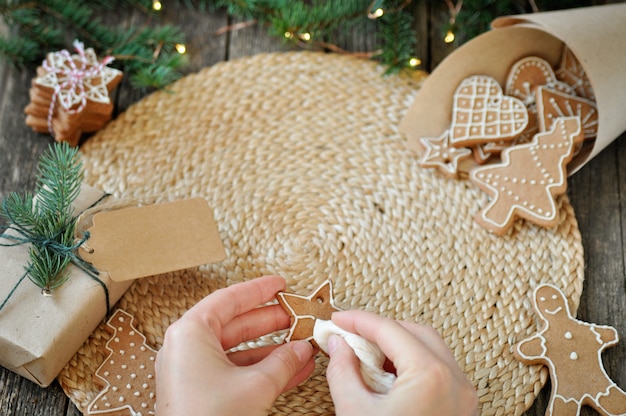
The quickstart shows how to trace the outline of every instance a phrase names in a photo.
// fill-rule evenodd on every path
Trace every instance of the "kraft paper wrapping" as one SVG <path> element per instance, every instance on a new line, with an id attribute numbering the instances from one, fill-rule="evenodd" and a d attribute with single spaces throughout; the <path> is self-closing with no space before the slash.
<path id="1" fill-rule="evenodd" d="M 44 387 L 50 384 L 106 315 L 106 303 L 104 291 L 101 285 L 75 266 L 71 265 L 69 280 L 60 287 L 54 290 L 51 297 L 43 296 L 40 289 L 27 278 L 23 280 L 0 312 L 0 365 Z M 28 261 L 28 244 L 9 247 L 0 247 L 0 302 L 6 298 L 24 272 L 24 267 Z M 95 202 L 102 196 L 102 192 L 84 185 L 74 205 L 75 211 L 80 212 Z M 108 286 L 111 308 L 133 282 L 113 282 L 105 273 L 98 277 Z M 1 243 L 12 243 L 8 239 L 0 237 Z"/>
<path id="2" fill-rule="evenodd" d="M 502 86 L 513 63 L 526 56 L 534 55 L 547 60 L 555 69 L 559 65 L 563 49 L 566 45 L 576 56 L 584 68 L 595 93 L 599 116 L 598 133 L 594 144 L 588 151 L 577 156 L 569 165 L 569 174 L 574 173 L 617 138 L 626 130 L 626 119 L 622 105 L 626 100 L 626 46 L 623 39 L 626 34 L 626 3 L 503 17 L 492 21 L 493 29 L 468 42 L 444 59 L 425 81 L 414 102 L 400 124 L 400 130 L 407 138 L 407 146 L 421 153 L 420 137 L 438 137 L 450 126 L 453 97 L 456 88 L 463 79 L 472 75 L 492 75 Z"/>

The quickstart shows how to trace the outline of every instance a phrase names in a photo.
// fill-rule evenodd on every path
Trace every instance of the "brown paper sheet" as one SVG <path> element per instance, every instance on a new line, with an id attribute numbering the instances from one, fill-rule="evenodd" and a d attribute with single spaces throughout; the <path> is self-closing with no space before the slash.
<path id="1" fill-rule="evenodd" d="M 407 146 L 421 153 L 420 137 L 437 137 L 450 126 L 453 95 L 456 88 L 463 79 L 472 75 L 491 75 L 503 86 L 508 71 L 513 63 L 523 57 L 532 55 L 541 57 L 557 68 L 564 45 L 570 48 L 581 62 L 594 89 L 598 106 L 599 120 L 598 136 L 591 151 L 571 161 L 569 173 L 573 174 L 626 130 L 623 103 L 626 99 L 626 45 L 623 41 L 626 30 L 626 4 L 609 5 L 498 18 L 493 23 L 494 29 L 479 36 L 462 46 L 441 62 L 423 84 L 413 104 L 401 122 L 399 129 L 407 138 Z"/>
<path id="2" fill-rule="evenodd" d="M 52 297 L 44 297 L 39 288 L 26 278 L 21 283 L 0 312 L 0 365 L 44 387 L 49 385 L 105 316 L 106 312 L 106 303 L 103 287 L 75 266 L 70 266 L 70 276 L 68 281 L 59 288 L 54 290 Z M 28 245 L 8 247 L 0 247 L 0 299 L 4 300 L 24 273 L 24 268 L 28 260 Z M 100 198 L 103 192 L 84 185 L 74 205 L 76 212 L 80 212 Z M 100 277 L 108 285 L 111 306 L 119 299 L 132 282 L 115 283 L 105 276 Z M 10 244 L 10 240 L 0 237 L 1 242 Z"/>

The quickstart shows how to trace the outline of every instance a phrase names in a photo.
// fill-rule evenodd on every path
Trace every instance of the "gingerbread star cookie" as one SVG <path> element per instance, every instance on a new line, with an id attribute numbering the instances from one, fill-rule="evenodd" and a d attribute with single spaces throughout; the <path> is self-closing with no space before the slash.
<path id="1" fill-rule="evenodd" d="M 113 103 L 110 98 L 111 91 L 120 83 L 123 73 L 118 70 L 107 66 L 114 58 L 109 57 L 99 60 L 92 48 L 85 49 L 81 42 L 75 41 L 74 46 L 78 53 L 72 55 L 66 50 L 49 53 L 41 66 L 37 68 L 37 77 L 31 81 L 30 95 L 31 101 L 24 110 L 27 115 L 25 123 L 37 132 L 48 132 L 54 136 L 57 141 L 65 141 L 73 146 L 77 146 L 83 132 L 94 132 L 104 127 L 112 118 Z"/>
<path id="2" fill-rule="evenodd" d="M 618 341 L 617 331 L 610 326 L 598 325 L 577 320 L 572 316 L 565 296 L 562 291 L 553 285 L 543 284 L 535 288 L 533 299 L 534 307 L 539 319 L 540 331 L 515 345 L 514 355 L 521 361 L 528 364 L 543 364 L 548 366 L 552 384 L 551 397 L 546 412 L 546 416 L 579 415 L 582 406 L 591 406 L 604 416 L 626 415 L 626 393 L 613 382 L 604 369 L 601 354 L 606 348 L 616 345 Z"/>
<path id="3" fill-rule="evenodd" d="M 155 369 L 156 351 L 147 345 L 145 336 L 136 330 L 133 324 L 133 317 L 125 311 L 118 309 L 107 323 L 107 330 L 113 334 L 106 346 L 110 354 L 96 372 L 95 383 L 104 388 L 88 406 L 85 415 L 93 415 L 124 416 L 129 415 L 140 416 L 155 415 L 156 391 Z"/>
<path id="4" fill-rule="evenodd" d="M 341 310 L 335 306 L 333 290 L 331 281 L 327 280 L 314 292 L 308 296 L 304 296 L 290 293 L 280 292 L 276 295 L 278 302 L 282 307 L 290 316 L 291 325 L 288 334 L 285 339 L 286 343 L 293 340 L 305 340 L 310 341 L 315 344 L 313 337 L 314 326 L 317 319 L 326 320 L 330 320 L 332 313 Z"/>
<path id="5" fill-rule="evenodd" d="M 583 140 L 580 118 L 574 117 L 563 117 L 556 120 L 551 131 L 535 135 L 532 142 L 506 149 L 502 154 L 502 162 L 476 168 L 470 172 L 470 179 L 492 197 L 491 203 L 476 216 L 476 221 L 485 228 L 497 235 L 503 235 L 510 227 L 516 218 L 523 218 L 543 227 L 552 227 L 558 224 L 559 219 L 555 198 L 566 191 L 567 183 L 566 165 L 572 158 L 575 145 Z"/>
<path id="6" fill-rule="evenodd" d="M 450 145 L 449 134 L 449 130 L 446 130 L 440 137 L 426 137 L 419 139 L 426 151 L 419 163 L 421 167 L 437 168 L 447 176 L 452 177 L 457 174 L 459 162 L 469 158 L 472 154 L 472 150 L 467 148 L 456 148 Z"/>

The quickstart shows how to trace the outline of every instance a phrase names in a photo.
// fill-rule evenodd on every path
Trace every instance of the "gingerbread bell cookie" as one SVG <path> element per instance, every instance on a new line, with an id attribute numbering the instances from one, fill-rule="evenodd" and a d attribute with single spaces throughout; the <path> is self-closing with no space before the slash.
<path id="1" fill-rule="evenodd" d="M 146 338 L 133 325 L 133 316 L 122 310 L 117 310 L 107 323 L 107 329 L 112 335 L 105 347 L 111 352 L 96 372 L 95 383 L 104 389 L 88 405 L 85 415 L 97 415 L 120 416 L 124 415 L 146 416 L 155 414 L 156 393 L 155 362 L 157 352 L 146 344 Z"/>
<path id="2" fill-rule="evenodd" d="M 582 406 L 590 406 L 604 416 L 626 415 L 626 393 L 609 377 L 604 368 L 601 355 L 606 348 L 616 345 L 618 341 L 617 331 L 610 326 L 598 325 L 577 320 L 572 316 L 565 296 L 561 290 L 549 284 L 543 284 L 534 289 L 534 307 L 539 319 L 540 331 L 515 345 L 515 357 L 526 364 L 545 364 L 549 369 L 552 385 L 552 391 L 546 415 L 550 416 L 571 415 L 579 415 Z"/>

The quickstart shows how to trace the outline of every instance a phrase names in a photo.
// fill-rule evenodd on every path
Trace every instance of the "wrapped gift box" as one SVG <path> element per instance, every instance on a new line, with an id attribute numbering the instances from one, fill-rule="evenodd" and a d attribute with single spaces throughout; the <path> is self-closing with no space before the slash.
<path id="1" fill-rule="evenodd" d="M 25 267 L 29 258 L 29 249 L 28 244 L 8 247 L 0 247 L 0 300 L 8 299 L 4 307 L 0 311 L 0 365 L 42 386 L 48 386 L 54 379 L 106 315 L 106 300 L 104 288 L 98 282 L 74 265 L 69 266 L 70 278 L 60 287 L 53 290 L 51 296 L 44 296 L 39 288 L 26 278 L 11 292 L 25 272 Z M 103 193 L 96 189 L 83 185 L 81 192 L 74 204 L 75 212 L 79 213 L 100 199 Z M 133 281 L 114 282 L 104 273 L 98 276 L 108 287 L 111 308 L 128 288 Z M 10 244 L 11 240 L 0 236 L 0 243 Z"/>

